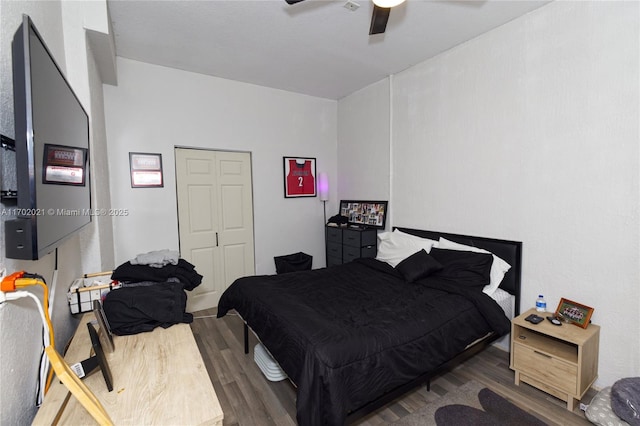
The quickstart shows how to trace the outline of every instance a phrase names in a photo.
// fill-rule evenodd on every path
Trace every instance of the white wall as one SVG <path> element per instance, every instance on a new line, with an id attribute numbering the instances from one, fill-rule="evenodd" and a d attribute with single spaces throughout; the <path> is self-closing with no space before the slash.
<path id="1" fill-rule="evenodd" d="M 174 146 L 252 152 L 256 273 L 275 273 L 274 256 L 303 251 L 314 256 L 314 267 L 325 266 L 322 202 L 317 198 L 284 199 L 283 191 L 283 156 L 317 157 L 317 171 L 336 177 L 337 102 L 143 63 L 118 57 L 118 87 L 104 86 L 111 183 L 112 207 L 130 210 L 129 216 L 113 218 L 116 263 L 127 261 L 139 253 L 166 248 L 177 249 L 179 244 L 177 224 L 174 154 Z M 162 153 L 165 188 L 130 188 L 128 152 Z M 336 196 L 333 190 L 331 195 L 334 206 Z"/>
<path id="2" fill-rule="evenodd" d="M 91 150 L 106 150 L 103 119 L 101 112 L 101 81 L 86 48 L 84 19 L 90 18 L 95 22 L 106 18 L 106 14 L 98 14 L 87 11 L 82 2 L 38 1 L 1 1 L 0 9 L 0 131 L 10 137 L 14 136 L 11 42 L 15 32 L 22 20 L 22 13 L 30 15 L 50 50 L 90 116 L 91 132 Z M 0 424 L 29 424 L 36 412 L 35 399 L 39 360 L 41 351 L 41 321 L 33 302 L 29 300 L 0 304 L 0 405 Z M 93 271 L 104 266 L 103 259 L 113 260 L 112 247 L 109 242 L 110 226 L 99 233 L 95 222 L 61 245 L 58 250 L 58 274 L 52 318 L 55 332 L 56 348 L 62 351 L 75 329 L 77 321 L 70 316 L 66 296 L 66 292 L 73 279 L 85 272 Z M 54 254 L 47 255 L 38 261 L 18 261 L 4 258 L 4 224 L 0 222 L 0 262 L 9 273 L 21 270 L 42 275 L 47 281 L 51 292 L 54 288 L 52 280 L 55 262 Z M 103 201 L 105 197 L 97 196 L 101 191 L 109 190 L 105 172 L 96 172 L 92 166 L 93 206 L 106 206 Z M 7 208 L 13 205 L 6 203 L 2 207 Z M 10 217 L 2 215 L 2 222 Z M 33 290 L 36 294 L 41 295 L 41 291 Z"/>
<path id="3" fill-rule="evenodd" d="M 523 310 L 532 306 L 536 295 L 543 292 L 552 310 L 562 296 L 596 308 L 592 321 L 601 325 L 599 386 L 609 385 L 619 378 L 640 375 L 640 324 L 638 310 L 640 299 L 640 220 L 639 87 L 639 4 L 634 2 L 555 2 L 392 77 L 392 202 L 393 224 L 523 241 Z M 370 136 L 365 131 L 348 143 L 366 149 Z M 339 174 L 345 173 L 341 162 Z"/>
<path id="4" fill-rule="evenodd" d="M 389 200 L 390 194 L 390 148 L 389 144 L 390 132 L 390 101 L 389 79 L 384 79 L 342 99 L 338 104 L 338 138 L 339 142 L 338 155 L 338 163 L 339 177 L 337 181 L 339 199 L 374 200 Z M 387 228 L 393 213 L 393 206 L 389 204 L 390 210 L 387 216 Z M 332 211 L 331 215 L 336 214 L 338 210 Z"/>

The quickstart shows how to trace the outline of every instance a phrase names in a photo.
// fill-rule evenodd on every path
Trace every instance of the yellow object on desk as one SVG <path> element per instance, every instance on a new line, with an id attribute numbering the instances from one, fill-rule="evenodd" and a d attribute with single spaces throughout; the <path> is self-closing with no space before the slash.
<path id="1" fill-rule="evenodd" d="M 108 392 L 103 376 L 98 372 L 86 377 L 83 382 L 101 404 L 113 423 L 119 426 L 148 424 L 159 425 L 222 425 L 223 413 L 194 338 L 188 324 L 176 324 L 166 329 L 157 328 L 151 332 L 127 336 L 114 336 L 116 350 L 106 356 L 113 378 L 114 391 Z M 32 424 L 41 425 L 59 424 L 63 425 L 94 424 L 95 420 L 75 398 L 69 398 L 68 388 L 55 380 Z M 94 319 L 92 314 L 87 314 L 83 318 L 65 356 L 65 363 L 69 365 L 82 361 L 90 356 L 91 344 L 86 323 Z"/>
<path id="2" fill-rule="evenodd" d="M 103 407 L 92 392 L 88 389 L 69 367 L 64 360 L 52 346 L 47 346 L 45 351 L 57 376 L 82 405 L 100 425 L 114 425 Z"/>

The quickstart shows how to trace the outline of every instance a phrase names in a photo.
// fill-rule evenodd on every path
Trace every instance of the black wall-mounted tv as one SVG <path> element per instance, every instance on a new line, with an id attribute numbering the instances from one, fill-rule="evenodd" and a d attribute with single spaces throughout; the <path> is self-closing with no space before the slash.
<path id="1" fill-rule="evenodd" d="M 17 193 L 16 219 L 5 221 L 5 236 L 6 258 L 35 260 L 51 252 L 68 237 L 91 222 L 91 201 L 88 156 L 89 152 L 89 120 L 87 114 L 28 15 L 23 15 L 23 21 L 15 34 L 12 44 L 15 135 Z"/>
<path id="2" fill-rule="evenodd" d="M 340 200 L 340 215 L 344 216 L 348 218 L 348 226 L 366 228 L 384 229 L 386 224 L 386 220 L 388 205 L 387 201 L 350 200 L 349 200 Z"/>

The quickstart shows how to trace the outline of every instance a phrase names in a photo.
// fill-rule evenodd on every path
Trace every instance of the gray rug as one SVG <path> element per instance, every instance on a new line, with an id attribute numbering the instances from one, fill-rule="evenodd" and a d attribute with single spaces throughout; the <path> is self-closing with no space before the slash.
<path id="1" fill-rule="evenodd" d="M 432 425 L 443 426 L 473 425 L 488 426 L 542 426 L 546 424 L 475 381 L 470 381 L 454 391 L 448 393 L 437 400 L 392 424 L 398 426 L 428 426 Z"/>

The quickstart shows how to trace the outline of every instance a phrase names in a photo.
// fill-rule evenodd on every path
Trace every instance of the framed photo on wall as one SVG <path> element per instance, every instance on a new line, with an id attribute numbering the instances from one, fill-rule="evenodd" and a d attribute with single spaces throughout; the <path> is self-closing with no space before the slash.
<path id="1" fill-rule="evenodd" d="M 162 155 L 158 153 L 148 153 L 130 152 L 129 154 L 131 181 L 131 188 L 140 188 L 163 187 Z"/>
<path id="2" fill-rule="evenodd" d="M 307 157 L 283 157 L 284 185 L 284 198 L 307 197 L 316 197 L 316 159 Z"/>

